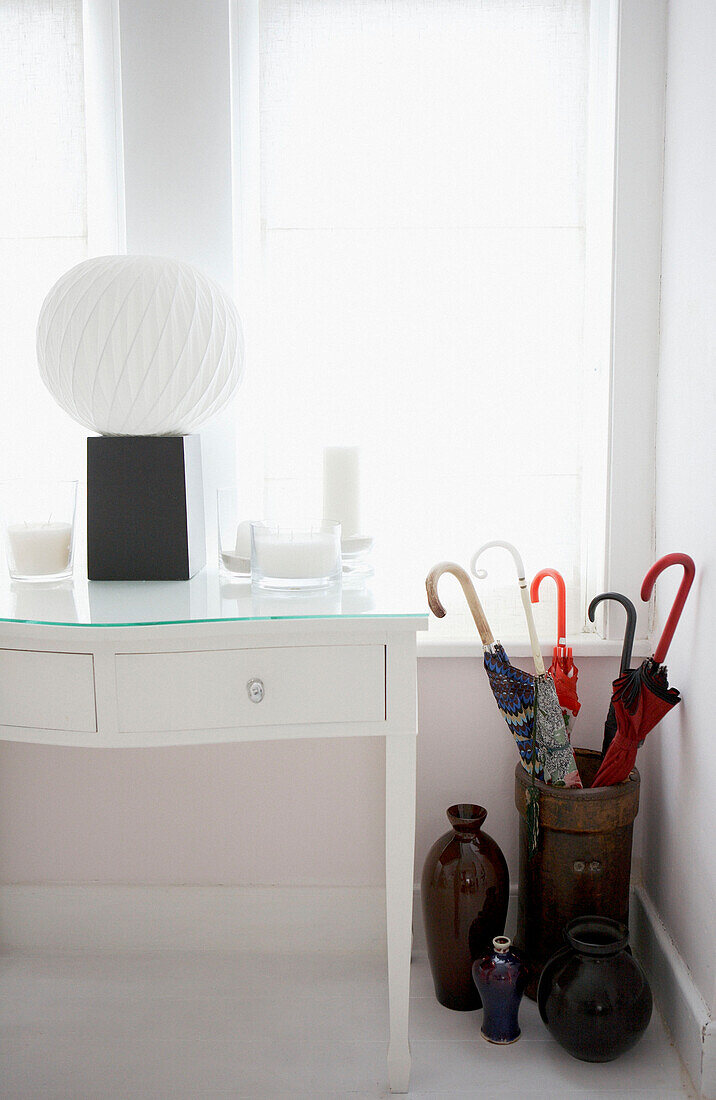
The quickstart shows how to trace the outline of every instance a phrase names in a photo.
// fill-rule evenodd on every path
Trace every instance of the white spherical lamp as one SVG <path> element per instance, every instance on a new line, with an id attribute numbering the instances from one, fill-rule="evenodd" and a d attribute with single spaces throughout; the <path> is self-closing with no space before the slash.
<path id="1" fill-rule="evenodd" d="M 56 401 L 74 419 L 92 431 L 111 436 L 188 435 L 221 410 L 230 399 L 240 381 L 243 369 L 243 340 L 241 322 L 233 301 L 213 282 L 186 262 L 147 256 L 109 256 L 83 261 L 61 277 L 49 292 L 42 307 L 37 328 L 37 353 L 41 377 Z"/>

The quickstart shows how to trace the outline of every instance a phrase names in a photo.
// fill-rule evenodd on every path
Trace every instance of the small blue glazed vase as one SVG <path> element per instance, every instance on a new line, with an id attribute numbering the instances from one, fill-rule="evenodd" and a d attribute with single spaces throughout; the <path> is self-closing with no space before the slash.
<path id="1" fill-rule="evenodd" d="M 515 1042 L 521 1034 L 518 1022 L 519 1007 L 527 982 L 526 968 L 520 956 L 512 947 L 510 938 L 499 936 L 493 939 L 493 949 L 474 963 L 472 969 L 473 979 L 482 1000 L 484 1012 L 481 1034 L 487 1041 L 497 1044 L 509 1044 Z"/>

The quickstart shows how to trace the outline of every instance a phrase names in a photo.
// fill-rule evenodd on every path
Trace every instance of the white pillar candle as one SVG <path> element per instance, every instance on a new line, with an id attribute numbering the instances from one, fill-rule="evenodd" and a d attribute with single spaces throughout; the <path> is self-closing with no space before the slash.
<path id="1" fill-rule="evenodd" d="M 237 530 L 235 548 L 235 553 L 237 557 L 246 558 L 250 558 L 251 552 L 251 525 L 250 521 L 244 521 L 238 524 Z"/>
<path id="2" fill-rule="evenodd" d="M 341 523 L 342 537 L 345 539 L 360 533 L 360 502 L 359 447 L 326 447 L 324 451 L 323 478 L 324 520 Z"/>
<path id="3" fill-rule="evenodd" d="M 7 531 L 10 553 L 14 563 L 14 572 L 21 576 L 38 576 L 59 574 L 68 571 L 70 557 L 72 529 L 70 524 L 57 522 L 40 524 L 18 524 L 8 526 Z"/>

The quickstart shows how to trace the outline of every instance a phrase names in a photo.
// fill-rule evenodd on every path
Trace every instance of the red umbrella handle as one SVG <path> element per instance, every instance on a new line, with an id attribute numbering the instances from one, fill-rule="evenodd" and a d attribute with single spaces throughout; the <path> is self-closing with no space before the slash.
<path id="1" fill-rule="evenodd" d="M 562 575 L 555 569 L 547 568 L 539 571 L 532 580 L 530 587 L 530 598 L 532 603 L 539 603 L 539 590 L 541 583 L 545 578 L 550 577 L 555 581 L 557 588 L 557 647 L 562 651 L 566 645 L 566 587 Z"/>
<path id="2" fill-rule="evenodd" d="M 643 581 L 641 589 L 641 599 L 646 602 L 650 599 L 656 579 L 664 570 L 673 565 L 682 565 L 684 569 L 684 575 L 660 639 L 654 654 L 654 659 L 657 664 L 663 664 L 695 575 L 695 564 L 691 556 L 681 553 L 670 553 L 659 559 L 648 571 Z"/>

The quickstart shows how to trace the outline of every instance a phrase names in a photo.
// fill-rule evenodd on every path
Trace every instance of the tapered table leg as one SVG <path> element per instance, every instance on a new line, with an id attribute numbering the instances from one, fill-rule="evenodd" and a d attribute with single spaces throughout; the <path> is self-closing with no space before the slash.
<path id="1" fill-rule="evenodd" d="M 389 1008 L 390 1032 L 388 1055 L 388 1074 L 390 1090 L 395 1093 L 406 1093 L 409 1087 L 410 1055 L 408 1036 L 415 824 L 416 768 L 416 734 L 388 735 L 386 739 L 386 887 Z"/>

